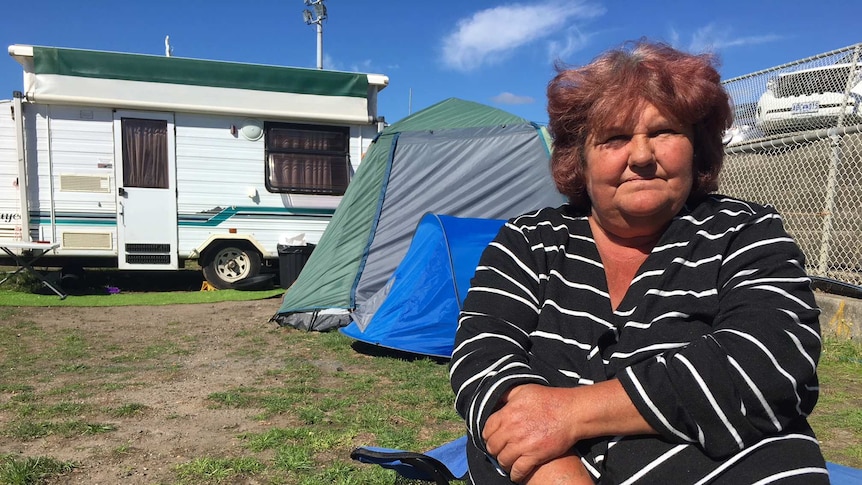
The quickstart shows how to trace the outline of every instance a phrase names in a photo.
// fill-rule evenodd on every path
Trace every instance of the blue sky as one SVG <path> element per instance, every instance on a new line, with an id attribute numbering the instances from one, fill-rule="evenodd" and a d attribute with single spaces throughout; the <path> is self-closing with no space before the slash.
<path id="1" fill-rule="evenodd" d="M 380 73 L 389 76 L 390 84 L 380 95 L 378 112 L 392 122 L 444 99 L 456 97 L 488 104 L 540 123 L 546 122 L 545 87 L 554 74 L 554 60 L 576 65 L 586 63 L 602 51 L 640 37 L 663 41 L 690 52 L 714 51 L 722 59 L 722 77 L 730 78 L 861 42 L 859 24 L 862 2 L 841 0 L 800 1 L 796 0 L 725 0 L 721 2 L 676 1 L 482 0 L 463 1 L 347 0 L 324 0 L 329 14 L 323 25 L 324 69 Z M 164 38 L 169 34 L 174 56 L 314 68 L 317 62 L 316 28 L 303 23 L 304 0 L 259 0 L 252 2 L 200 0 L 133 2 L 125 0 L 45 0 L 6 12 L 0 45 L 23 44 L 164 55 Z M 22 89 L 21 66 L 7 55 L 0 57 L 0 99 L 10 98 L 12 91 Z"/>

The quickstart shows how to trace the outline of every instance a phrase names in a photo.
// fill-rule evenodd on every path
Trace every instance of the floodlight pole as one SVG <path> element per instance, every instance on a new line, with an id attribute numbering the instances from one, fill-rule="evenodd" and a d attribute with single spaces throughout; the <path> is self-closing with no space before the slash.
<path id="1" fill-rule="evenodd" d="M 323 69 L 322 48 L 322 24 L 318 21 L 316 25 L 317 43 L 317 69 L 321 70 Z"/>
<path id="2" fill-rule="evenodd" d="M 304 5 L 313 7 L 314 14 L 309 10 L 304 10 L 303 13 L 304 19 L 307 25 L 312 25 L 313 23 L 316 27 L 317 39 L 317 69 L 323 69 L 323 63 L 322 44 L 323 34 L 322 23 L 327 17 L 327 13 L 325 5 L 323 3 L 324 0 L 304 0 Z"/>

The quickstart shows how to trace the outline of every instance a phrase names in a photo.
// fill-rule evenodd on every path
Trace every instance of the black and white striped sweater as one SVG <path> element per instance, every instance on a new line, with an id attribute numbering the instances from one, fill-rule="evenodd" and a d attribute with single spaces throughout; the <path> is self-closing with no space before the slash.
<path id="1" fill-rule="evenodd" d="M 784 477 L 782 483 L 828 483 L 824 461 L 806 418 L 819 396 L 816 369 L 820 348 L 818 310 L 804 268 L 804 256 L 785 231 L 779 214 L 774 209 L 715 194 L 695 207 L 682 209 L 637 273 L 618 308 L 612 311 L 603 266 L 585 214 L 575 213 L 570 207 L 548 208 L 510 220 L 484 252 L 461 313 L 450 371 L 458 412 L 465 418 L 471 439 L 468 451 L 473 484 L 511 483 L 485 456 L 481 430 L 503 392 L 516 385 L 532 383 L 571 388 L 617 377 L 642 415 L 660 435 L 594 439 L 576 445 L 586 467 L 600 483 L 755 483 Z"/>

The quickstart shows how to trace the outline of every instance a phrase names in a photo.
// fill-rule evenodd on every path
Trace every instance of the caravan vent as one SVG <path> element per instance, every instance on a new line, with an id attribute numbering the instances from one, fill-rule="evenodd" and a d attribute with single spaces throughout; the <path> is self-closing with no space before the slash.
<path id="1" fill-rule="evenodd" d="M 113 248 L 112 241 L 112 237 L 111 233 L 70 232 L 64 232 L 62 235 L 62 247 L 65 249 L 101 249 L 110 250 Z"/>
<path id="2" fill-rule="evenodd" d="M 108 176 L 63 175 L 59 175 L 60 185 L 60 190 L 66 192 L 79 192 L 106 193 L 110 193 L 110 180 Z"/>
<path id="3" fill-rule="evenodd" d="M 131 243 L 125 245 L 125 251 L 128 253 L 168 253 L 171 251 L 170 244 L 154 243 Z"/>
<path id="4" fill-rule="evenodd" d="M 135 254 L 130 255 L 126 255 L 126 262 L 129 264 L 156 264 L 160 265 L 165 264 L 170 264 L 171 260 L 170 255 L 157 255 Z"/>

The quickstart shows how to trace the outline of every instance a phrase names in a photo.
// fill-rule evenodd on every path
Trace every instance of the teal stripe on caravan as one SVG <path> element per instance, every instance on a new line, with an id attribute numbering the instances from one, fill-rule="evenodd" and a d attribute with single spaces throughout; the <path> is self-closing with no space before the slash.
<path id="1" fill-rule="evenodd" d="M 117 226 L 116 214 L 73 213 L 67 213 L 59 212 L 54 214 L 53 223 L 57 225 L 64 225 Z M 53 222 L 50 213 L 46 212 L 40 212 L 31 214 L 30 224 L 49 225 Z"/>
<path id="2" fill-rule="evenodd" d="M 217 226 L 232 218 L 247 217 L 263 217 L 282 218 L 286 216 L 305 217 L 330 217 L 335 213 L 335 209 L 303 208 L 294 207 L 288 208 L 243 207 L 242 207 L 231 207 L 233 208 L 224 209 L 213 215 L 208 214 L 180 215 L 179 226 L 187 226 L 210 227 Z"/>
<path id="3" fill-rule="evenodd" d="M 56 218 L 53 222 L 56 225 L 71 225 L 94 226 L 116 226 L 116 219 L 106 220 L 83 219 L 65 218 Z M 49 225 L 52 223 L 51 218 L 41 218 L 37 219 L 32 219 L 31 224 Z"/>
<path id="4" fill-rule="evenodd" d="M 215 87 L 316 95 L 366 98 L 368 90 L 368 77 L 364 74 L 254 64 L 137 54 L 33 46 L 34 69 L 36 74 L 51 74 L 80 77 Z"/>
<path id="5" fill-rule="evenodd" d="M 192 226 L 211 227 L 216 226 L 232 218 L 272 218 L 276 219 L 288 216 L 308 218 L 317 218 L 322 217 L 331 218 L 336 209 L 317 208 L 241 207 L 234 207 L 210 214 L 179 215 L 178 226 Z M 115 226 L 117 222 L 116 215 L 108 214 L 62 213 L 55 213 L 53 223 L 57 225 L 108 226 Z M 31 214 L 30 224 L 50 225 L 52 221 L 50 214 L 43 212 Z"/>

